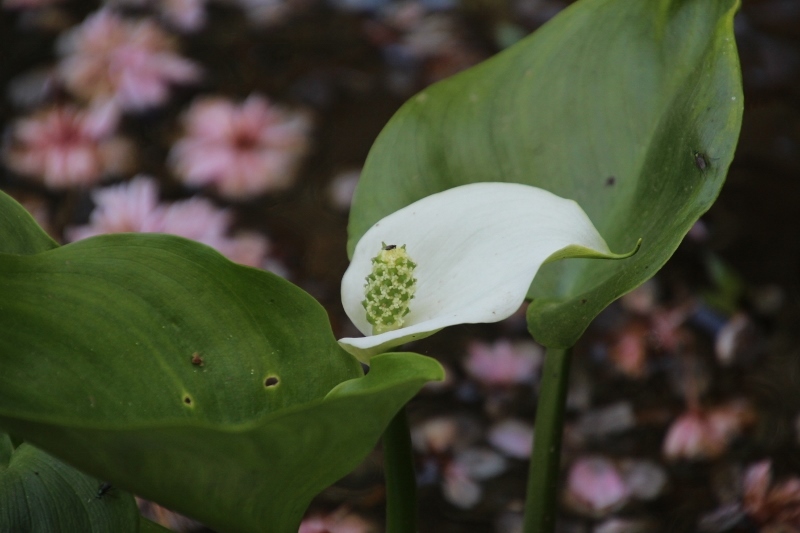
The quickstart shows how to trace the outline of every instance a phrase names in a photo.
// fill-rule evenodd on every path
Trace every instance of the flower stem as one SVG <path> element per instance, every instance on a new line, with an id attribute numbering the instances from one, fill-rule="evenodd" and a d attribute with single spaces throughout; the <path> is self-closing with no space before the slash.
<path id="1" fill-rule="evenodd" d="M 571 349 L 547 349 L 542 377 L 535 423 L 534 442 L 528 480 L 524 525 L 524 533 L 550 533 L 554 532 L 558 510 L 557 495 L 560 461 L 560 450 L 569 373 Z"/>
<path id="2" fill-rule="evenodd" d="M 417 533 L 416 483 L 410 434 L 404 407 L 394 417 L 389 424 L 383 435 L 384 466 L 385 472 L 387 506 L 386 533 Z"/>

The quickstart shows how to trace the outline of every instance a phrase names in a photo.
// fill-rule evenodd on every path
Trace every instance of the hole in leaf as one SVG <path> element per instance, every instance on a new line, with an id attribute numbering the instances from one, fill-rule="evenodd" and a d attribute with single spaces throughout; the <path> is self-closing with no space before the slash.
<path id="1" fill-rule="evenodd" d="M 267 377 L 264 383 L 265 388 L 266 387 L 273 387 L 279 384 L 279 380 L 278 378 L 274 376 L 269 376 L 271 377 Z"/>
<path id="2" fill-rule="evenodd" d="M 189 395 L 185 395 L 183 398 L 183 403 L 187 405 L 187 406 L 191 406 L 193 402 L 191 397 Z"/>

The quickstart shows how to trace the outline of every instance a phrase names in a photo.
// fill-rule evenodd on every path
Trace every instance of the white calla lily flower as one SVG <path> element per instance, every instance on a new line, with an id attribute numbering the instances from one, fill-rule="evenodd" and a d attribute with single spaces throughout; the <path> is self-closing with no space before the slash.
<path id="1" fill-rule="evenodd" d="M 520 307 L 536 273 L 545 262 L 567 257 L 624 258 L 634 254 L 613 254 L 577 202 L 559 197 L 545 190 L 523 184 L 490 182 L 464 185 L 426 197 L 391 214 L 373 225 L 358 242 L 351 262 L 342 280 L 342 302 L 348 317 L 366 337 L 340 339 L 341 346 L 362 361 L 407 342 L 429 336 L 447 326 L 465 323 L 489 323 L 506 319 Z M 373 326 L 365 308 L 375 306 L 365 302 L 369 276 L 369 293 L 374 296 L 380 280 L 390 285 L 377 295 L 383 302 L 403 300 L 396 322 L 388 328 Z M 398 257 L 413 269 L 413 279 L 401 268 L 400 283 L 408 286 L 414 295 L 397 296 L 403 292 L 392 288 L 387 272 L 398 272 L 393 263 Z M 374 268 L 384 268 L 376 275 Z"/>

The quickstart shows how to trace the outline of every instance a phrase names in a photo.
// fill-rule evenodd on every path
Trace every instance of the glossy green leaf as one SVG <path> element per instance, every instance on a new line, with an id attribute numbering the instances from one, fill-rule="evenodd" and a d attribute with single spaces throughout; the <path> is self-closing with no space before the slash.
<path id="1" fill-rule="evenodd" d="M 518 182 L 537 186 L 579 202 L 612 250 L 630 250 L 641 237 L 641 249 L 631 258 L 620 261 L 570 259 L 549 264 L 540 271 L 530 289 L 529 326 L 536 339 L 550 347 L 571 347 L 595 316 L 613 300 L 650 278 L 669 258 L 693 223 L 716 200 L 732 158 L 740 127 L 743 99 L 732 24 L 737 0 L 584 0 L 577 2 L 531 36 L 480 65 L 426 89 L 406 103 L 383 130 L 367 159 L 351 212 L 349 251 L 373 223 L 422 197 L 467 183 L 490 181 Z"/>
<path id="2" fill-rule="evenodd" d="M 123 533 L 139 531 L 139 515 L 133 495 L 113 488 L 98 497 L 101 482 L 84 474 L 29 444 L 22 444 L 8 456 L 8 461 L 0 460 L 0 531 L 35 533 L 70 532 L 102 533 L 107 532 Z M 10 438 L 0 433 L 0 447 L 10 451 Z"/>
<path id="3" fill-rule="evenodd" d="M 295 532 L 310 498 L 354 468 L 375 444 L 393 415 L 429 380 L 442 378 L 442 369 L 434 360 L 414 354 L 387 354 L 376 360 L 365 377 L 358 362 L 337 345 L 323 308 L 297 287 L 270 273 L 233 264 L 206 246 L 172 236 L 119 234 L 96 237 L 32 255 L 0 254 L 0 427 L 102 479 L 198 519 L 222 531 Z"/>

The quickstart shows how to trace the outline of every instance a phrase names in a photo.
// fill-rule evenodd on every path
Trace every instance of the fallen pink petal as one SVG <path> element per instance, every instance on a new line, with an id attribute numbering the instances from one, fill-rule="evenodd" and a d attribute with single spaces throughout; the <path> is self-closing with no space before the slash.
<path id="1" fill-rule="evenodd" d="M 511 458 L 518 459 L 528 459 L 531 453 L 533 444 L 533 427 L 528 423 L 521 420 L 513 419 L 508 419 L 494 425 L 490 430 L 488 436 L 489 442 L 498 450 Z"/>
<path id="2" fill-rule="evenodd" d="M 744 508 L 748 515 L 763 527 L 760 531 L 794 531 L 800 529 L 800 477 L 792 476 L 777 482 L 773 482 L 771 461 L 764 460 L 749 467 L 745 473 L 743 483 L 744 494 L 743 499 Z"/>
<path id="3" fill-rule="evenodd" d="M 589 456 L 580 458 L 573 463 L 568 473 L 564 495 L 565 503 L 577 512 L 597 518 L 605 516 L 623 507 L 628 501 L 630 497 L 630 492 L 620 471 L 612 461 L 604 457 L 598 456 Z"/>
<path id="4" fill-rule="evenodd" d="M 740 435 L 755 422 L 755 414 L 751 406 L 747 402 L 733 401 L 716 407 L 707 409 L 693 409 L 683 414 L 673 422 L 668 431 L 663 444 L 663 453 L 669 460 L 684 459 L 696 460 L 717 458 L 726 452 L 733 439 Z"/>
<path id="5" fill-rule="evenodd" d="M 531 341 L 521 341 L 515 343 L 502 339 L 490 344 L 478 341 L 471 342 L 468 346 L 468 355 L 464 360 L 464 368 L 470 376 L 477 381 L 488 386 L 510 386 L 516 384 L 530 382 L 539 370 L 542 364 L 544 352 L 542 347 Z"/>

